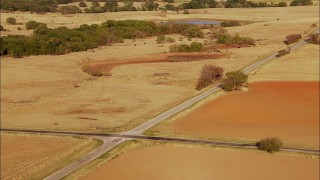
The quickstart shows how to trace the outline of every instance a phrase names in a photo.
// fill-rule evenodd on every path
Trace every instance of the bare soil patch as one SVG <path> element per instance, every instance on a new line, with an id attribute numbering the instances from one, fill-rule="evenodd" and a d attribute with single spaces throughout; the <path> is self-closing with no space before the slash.
<path id="1" fill-rule="evenodd" d="M 150 180 L 148 179 L 160 180 L 164 179 L 171 180 L 182 179 L 189 180 L 199 179 L 203 180 L 222 179 L 246 179 L 256 179 L 267 180 L 276 178 L 286 180 L 302 179 L 317 180 L 319 177 L 319 168 L 318 159 L 305 158 L 294 156 L 289 156 L 278 154 L 272 155 L 260 152 L 252 152 L 225 150 L 218 150 L 189 147 L 167 146 L 155 146 L 151 147 L 133 150 L 125 153 L 119 157 L 105 164 L 95 171 L 81 179 L 112 179 L 131 180 L 132 178 L 142 180 Z"/>
<path id="2" fill-rule="evenodd" d="M 101 74 L 108 75 L 111 70 L 116 66 L 118 66 L 128 64 L 137 64 L 150 63 L 171 62 L 182 62 L 195 61 L 207 59 L 216 59 L 221 58 L 226 56 L 228 54 L 220 53 L 167 53 L 163 54 L 154 54 L 146 56 L 139 57 L 133 58 L 128 58 L 121 60 L 115 60 L 93 61 L 88 61 L 83 64 L 83 70 L 88 73 L 92 75 L 97 74 L 95 73 L 100 72 Z"/>
<path id="3" fill-rule="evenodd" d="M 285 144 L 300 144 L 319 148 L 319 82 L 262 82 L 249 84 L 249 92 L 237 92 L 219 98 L 200 107 L 183 117 L 173 122 L 169 127 L 172 131 L 185 134 L 221 137 L 233 137 L 255 139 L 259 139 L 264 137 L 277 136 L 284 140 Z"/>

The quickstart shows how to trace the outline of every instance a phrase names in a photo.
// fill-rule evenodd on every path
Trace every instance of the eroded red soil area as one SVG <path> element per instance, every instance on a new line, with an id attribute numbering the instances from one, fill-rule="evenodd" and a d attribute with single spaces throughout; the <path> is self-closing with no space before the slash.
<path id="1" fill-rule="evenodd" d="M 315 147 L 319 147 L 319 82 L 261 82 L 250 84 L 248 92 L 238 92 L 223 96 L 196 109 L 182 118 L 175 121 L 170 125 L 170 130 L 184 134 L 222 137 L 241 138 L 258 139 L 273 136 L 277 136 L 284 140 L 285 143 L 304 145 Z"/>

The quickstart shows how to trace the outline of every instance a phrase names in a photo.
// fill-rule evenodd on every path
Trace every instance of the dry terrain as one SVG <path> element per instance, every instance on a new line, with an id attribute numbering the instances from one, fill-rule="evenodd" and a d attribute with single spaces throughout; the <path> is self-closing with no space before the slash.
<path id="1" fill-rule="evenodd" d="M 320 64 L 319 63 L 319 46 L 317 45 L 309 44 L 294 52 L 288 55 L 272 61 L 258 69 L 250 78 L 250 81 L 254 82 L 259 81 L 319 81 Z"/>
<path id="2" fill-rule="evenodd" d="M 45 177 L 49 174 L 59 169 L 73 161 L 80 158 L 98 145 L 97 141 L 90 139 L 82 139 L 69 137 L 47 136 L 41 135 L 13 134 L 1 134 L 1 179 L 40 179 Z"/>
<path id="3" fill-rule="evenodd" d="M 296 144 L 301 145 L 305 145 L 319 149 L 319 82 L 262 82 L 249 84 L 249 91 L 233 93 L 226 96 L 223 96 L 200 107 L 189 113 L 185 116 L 175 121 L 169 125 L 169 129 L 174 132 L 181 134 L 197 135 L 204 136 L 217 137 L 255 139 L 257 140 L 266 137 L 278 136 L 284 141 L 286 145 Z"/>
<path id="4" fill-rule="evenodd" d="M 90 24 L 103 22 L 108 19 L 128 19 L 161 20 L 190 18 L 211 19 L 233 19 L 255 21 L 251 24 L 238 27 L 227 28 L 229 32 L 251 37 L 257 40 L 257 46 L 253 47 L 237 48 L 228 50 L 228 56 L 222 58 L 188 62 L 169 62 L 138 64 L 127 64 L 115 67 L 111 71 L 111 76 L 93 77 L 82 71 L 82 62 L 107 61 L 117 62 L 147 58 L 168 51 L 170 44 L 157 45 L 154 37 L 133 41 L 127 39 L 124 43 L 101 47 L 91 51 L 72 53 L 59 56 L 50 55 L 44 56 L 31 56 L 20 59 L 5 57 L 1 58 L 1 108 L 2 126 L 9 128 L 50 129 L 92 131 L 122 131 L 136 125 L 186 99 L 199 93 L 194 88 L 203 64 L 214 64 L 222 67 L 227 71 L 240 69 L 266 55 L 285 47 L 282 42 L 285 36 L 292 33 L 301 33 L 310 32 L 312 23 L 317 23 L 319 14 L 317 6 L 306 7 L 270 8 L 256 9 L 208 9 L 192 10 L 190 15 L 178 14 L 169 12 L 163 16 L 156 12 L 119 12 L 115 13 L 64 15 L 58 14 L 50 14 L 42 15 L 26 13 L 2 13 L 1 21 L 11 16 L 16 17 L 18 21 L 24 23 L 30 20 L 34 20 L 45 23 L 50 27 L 66 26 L 71 27 L 76 27 L 84 23 Z M 15 31 L 15 26 L 7 26 L 11 31 L 6 33 L 14 34 L 25 33 L 31 33 L 24 31 Z M 180 35 L 169 35 L 176 39 L 177 43 L 183 42 L 190 43 L 185 36 L 183 41 L 178 41 Z M 192 40 L 201 42 L 205 39 L 194 39 Z"/>
<path id="5" fill-rule="evenodd" d="M 156 146 L 132 150 L 125 153 L 119 157 L 110 161 L 96 170 L 81 179 L 107 179 L 114 180 L 118 179 L 125 180 L 134 178 L 139 180 L 150 179 L 158 180 L 163 179 L 173 180 L 180 179 L 190 180 L 197 179 L 205 180 L 220 179 L 245 179 L 253 179 L 270 180 L 268 179 L 297 180 L 303 179 L 316 180 L 319 178 L 319 159 L 307 158 L 299 156 L 294 156 L 278 154 L 272 155 L 265 153 L 254 151 L 241 151 L 221 149 L 216 149 L 182 146 L 166 145 L 164 146 Z"/>

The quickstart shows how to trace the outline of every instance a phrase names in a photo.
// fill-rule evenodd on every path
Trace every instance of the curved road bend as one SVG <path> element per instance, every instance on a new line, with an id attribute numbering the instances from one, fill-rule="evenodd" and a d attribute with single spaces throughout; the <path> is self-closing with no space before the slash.
<path id="1" fill-rule="evenodd" d="M 202 93 L 172 108 L 160 114 L 140 125 L 128 131 L 122 134 L 135 135 L 140 135 L 146 130 L 167 119 L 168 118 L 185 109 L 214 93 L 220 91 L 219 84 L 218 86 L 213 87 Z M 92 151 L 87 155 L 78 161 L 74 162 L 71 164 L 55 172 L 46 178 L 46 180 L 55 180 L 60 179 L 67 175 L 71 173 L 75 170 L 90 162 L 104 153 L 108 151 L 116 146 L 125 140 L 125 138 L 107 138 L 102 146 Z M 247 67 L 242 70 L 243 72 L 248 73 L 253 70 L 267 62 L 275 58 L 276 53 L 275 53 Z M 292 51 L 306 44 L 307 43 L 305 40 L 298 43 L 292 47 Z M 314 32 L 319 33 L 319 28 Z"/>

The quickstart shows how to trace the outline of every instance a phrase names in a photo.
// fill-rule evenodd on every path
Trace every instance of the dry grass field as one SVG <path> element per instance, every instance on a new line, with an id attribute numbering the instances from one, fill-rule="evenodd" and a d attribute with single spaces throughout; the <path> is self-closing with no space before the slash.
<path id="1" fill-rule="evenodd" d="M 128 19 L 161 20 L 190 18 L 207 19 L 232 19 L 258 21 L 248 25 L 237 27 L 227 28 L 229 32 L 251 37 L 257 40 L 257 46 L 245 48 L 228 49 L 230 56 L 223 58 L 189 62 L 168 62 L 141 64 L 128 64 L 115 67 L 111 72 L 112 76 L 93 77 L 83 72 L 81 65 L 83 61 L 93 61 L 97 60 L 112 61 L 144 58 L 168 51 L 170 44 L 157 45 L 154 37 L 133 41 L 127 39 L 124 43 L 101 47 L 90 51 L 80 52 L 57 56 L 53 55 L 41 56 L 32 56 L 16 59 L 5 57 L 1 58 L 1 107 L 2 126 L 8 128 L 49 129 L 90 131 L 122 131 L 136 125 L 186 99 L 199 93 L 194 88 L 203 64 L 214 64 L 222 67 L 227 71 L 240 69 L 266 55 L 285 47 L 282 42 L 286 35 L 294 33 L 304 33 L 311 30 L 311 25 L 318 22 L 319 9 L 315 6 L 306 7 L 270 8 L 256 9 L 208 9 L 192 10 L 190 15 L 170 13 L 162 15 L 157 12 L 124 12 L 97 14 L 82 14 L 72 15 L 50 14 L 42 15 L 26 13 L 2 13 L 1 22 L 11 16 L 16 17 L 18 21 L 24 23 L 30 20 L 34 20 L 45 23 L 50 27 L 56 27 L 60 26 L 75 27 L 85 23 L 89 24 L 100 23 L 108 19 Z M 31 33 L 24 31 L 15 31 L 16 26 L 4 26 L 10 30 L 9 34 Z M 181 35 L 169 35 L 177 40 Z M 203 41 L 203 39 L 193 39 L 193 41 Z M 187 42 L 186 38 L 181 42 Z"/>
<path id="2" fill-rule="evenodd" d="M 79 179 L 107 179 L 115 179 L 128 180 L 133 178 L 142 180 L 147 179 L 166 179 L 170 180 L 177 179 L 184 179 L 188 180 L 197 179 L 207 180 L 216 179 L 234 179 L 235 176 L 238 179 L 258 179 L 267 180 L 275 178 L 285 180 L 302 179 L 317 180 L 319 177 L 319 166 L 317 157 L 313 158 L 306 158 L 302 156 L 295 156 L 279 154 L 271 155 L 266 153 L 255 151 L 241 151 L 229 149 L 207 148 L 197 146 L 183 145 L 174 145 L 160 145 L 148 147 L 137 148 L 129 151 L 103 165 L 93 172 Z"/>
<path id="3" fill-rule="evenodd" d="M 274 60 L 268 63 L 260 68 L 250 77 L 250 81 L 254 82 L 259 81 L 319 81 L 320 64 L 319 63 L 319 46 L 317 45 L 308 44 L 297 51 L 295 51 L 288 55 Z"/>
<path id="4" fill-rule="evenodd" d="M 83 156 L 94 148 L 98 146 L 98 142 L 92 139 L 82 139 L 69 137 L 65 137 L 21 134 L 1 134 L 1 179 L 41 179 L 77 159 Z"/>

